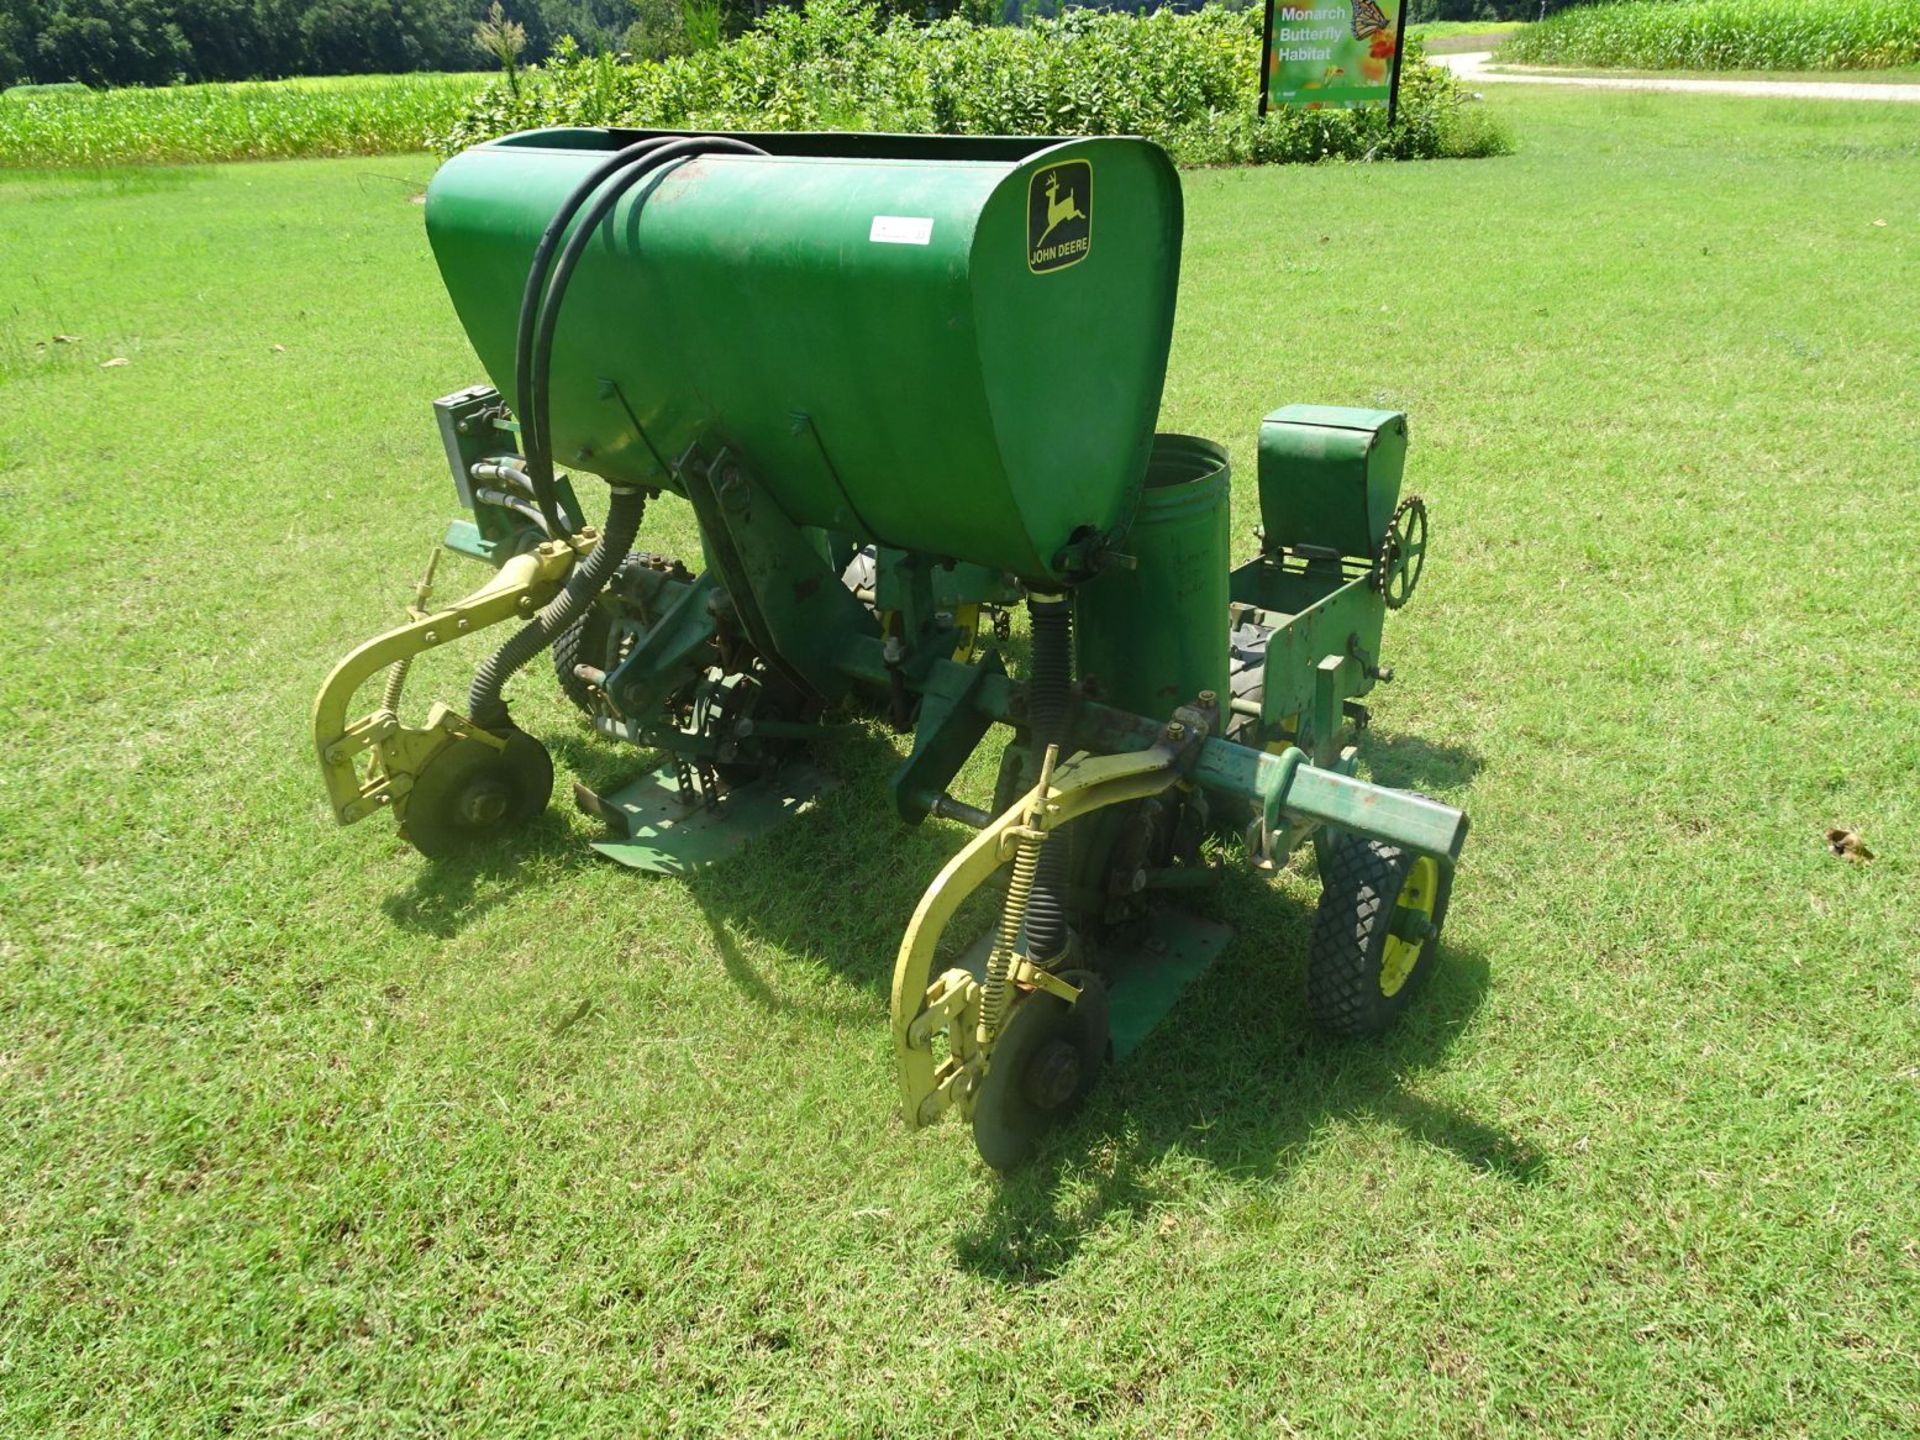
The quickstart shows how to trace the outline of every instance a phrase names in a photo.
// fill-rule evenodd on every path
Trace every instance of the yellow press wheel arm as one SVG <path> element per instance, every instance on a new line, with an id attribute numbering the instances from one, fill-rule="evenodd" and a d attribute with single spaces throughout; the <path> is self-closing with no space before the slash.
<path id="1" fill-rule="evenodd" d="M 459 738 L 470 738 L 499 748 L 505 744 L 443 705 L 434 705 L 422 730 L 401 725 L 396 710 L 398 686 L 390 686 L 380 708 L 354 722 L 347 719 L 353 697 L 363 683 L 386 667 L 403 665 L 425 651 L 504 621 L 529 617 L 565 583 L 580 544 L 593 541 L 591 529 L 569 541 L 550 541 L 506 561 L 491 580 L 458 602 L 428 614 L 411 608 L 409 622 L 359 645 L 338 663 L 321 687 L 314 706 L 313 736 L 331 807 L 339 823 L 348 824 L 380 809 L 401 807 L 415 777 L 436 754 Z M 371 750 L 373 762 L 362 776 L 356 758 Z"/>
<path id="2" fill-rule="evenodd" d="M 910 1129 L 931 1124 L 951 1108 L 968 1115 L 991 1058 L 991 1044 L 980 1043 L 982 986 L 970 972 L 953 968 L 936 977 L 931 970 L 942 934 L 964 901 L 1016 857 L 1023 828 L 1048 832 L 1096 810 L 1158 795 L 1182 779 L 1176 743 L 1163 741 L 1150 749 L 1114 755 L 1077 754 L 1053 771 L 1050 784 L 1038 785 L 977 834 L 939 873 L 920 901 L 902 939 L 893 980 L 891 1010 L 896 1068 L 904 1114 Z M 1017 991 L 1047 990 L 1071 1002 L 1079 993 L 1070 983 L 1017 957 L 1010 978 Z M 943 1031 L 947 1034 L 947 1055 L 936 1054 L 936 1040 Z"/>

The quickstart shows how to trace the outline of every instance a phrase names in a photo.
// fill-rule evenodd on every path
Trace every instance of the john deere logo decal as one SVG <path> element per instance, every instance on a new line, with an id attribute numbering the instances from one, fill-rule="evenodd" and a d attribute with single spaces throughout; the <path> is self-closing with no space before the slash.
<path id="1" fill-rule="evenodd" d="M 1069 267 L 1088 256 L 1091 240 L 1091 163 L 1085 160 L 1070 160 L 1036 171 L 1029 184 L 1028 269 L 1037 274 Z"/>

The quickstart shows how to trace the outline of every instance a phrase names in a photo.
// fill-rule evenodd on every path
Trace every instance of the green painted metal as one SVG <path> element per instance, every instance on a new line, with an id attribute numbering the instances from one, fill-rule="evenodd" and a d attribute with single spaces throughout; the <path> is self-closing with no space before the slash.
<path id="1" fill-rule="evenodd" d="M 662 874 L 686 874 L 712 865 L 739 851 L 751 840 L 791 820 L 839 783 L 816 766 L 791 763 L 765 778 L 730 789 L 711 806 L 684 802 L 672 764 L 658 766 L 611 795 L 594 797 L 595 812 L 614 821 L 615 834 L 591 844 L 595 851 L 630 868 Z"/>
<path id="2" fill-rule="evenodd" d="M 1078 572 L 1087 544 L 1112 536 L 1127 522 L 1144 472 L 1162 388 L 1180 256 L 1181 204 L 1177 175 L 1159 147 L 1130 138 L 984 143 L 938 137 L 743 137 L 774 153 L 691 158 L 638 185 L 611 213 L 574 275 L 558 329 L 551 376 L 555 459 L 619 482 L 678 487 L 652 456 L 675 458 L 696 440 L 735 448 L 794 522 L 1057 584 Z M 491 379 L 511 394 L 515 318 L 529 260 L 542 228 L 583 174 L 632 132 L 574 131 L 529 134 L 468 150 L 439 169 L 427 195 L 427 229 L 456 311 Z M 1032 220 L 1083 210 L 1087 242 L 1071 262 L 1035 271 Z"/>
<path id="3" fill-rule="evenodd" d="M 524 552 L 546 538 L 529 504 L 517 508 L 484 498 L 490 487 L 475 481 L 471 469 L 480 462 L 518 455 L 518 424 L 506 418 L 499 393 L 490 386 L 475 385 L 437 399 L 432 407 L 456 493 L 472 519 L 451 524 L 443 543 L 450 549 L 498 566 L 513 555 Z M 563 515 L 576 527 L 584 523 L 583 512 L 568 478 L 561 474 L 555 481 L 556 498 Z"/>
<path id="4" fill-rule="evenodd" d="M 1004 677 L 1005 671 L 997 652 L 990 651 L 972 666 L 946 662 L 922 684 L 912 752 L 895 771 L 889 785 L 897 812 L 910 824 L 923 820 L 976 749 L 994 721 L 975 702 L 982 687 L 990 678 Z"/>
<path id="5" fill-rule="evenodd" d="M 815 545 L 778 504 L 764 476 L 750 471 L 729 449 L 712 458 L 681 464 L 677 476 L 698 520 L 710 573 L 717 575 L 742 626 L 766 662 L 808 692 L 828 701 L 844 693 L 846 683 L 834 660 L 848 636 L 877 633 L 877 623 L 823 559 Z"/>
<path id="6" fill-rule="evenodd" d="M 503 563 L 512 552 L 500 543 L 486 538 L 474 520 L 455 519 L 448 524 L 441 543 L 449 551 L 497 566 Z"/>
<path id="7" fill-rule="evenodd" d="M 716 631 L 713 609 L 722 594 L 716 574 L 709 570 L 689 585 L 670 587 L 675 593 L 621 663 L 610 673 L 606 689 L 625 714 L 652 722 L 673 692 L 696 681 L 710 660 Z"/>
<path id="8" fill-rule="evenodd" d="M 1074 590 L 1078 670 L 1088 692 L 1117 707 L 1154 718 L 1164 717 L 1205 691 L 1228 694 L 1229 467 L 1226 451 L 1214 442 L 1183 435 L 1157 434 L 1137 511 L 1122 544 L 1129 563 L 1112 565 Z"/>
<path id="9" fill-rule="evenodd" d="M 1266 415 L 1259 434 L 1259 481 L 1264 546 L 1270 554 L 1282 547 L 1309 546 L 1344 555 L 1371 557 L 1385 532 L 1399 494 L 1408 439 L 1406 417 L 1403 413 L 1327 406 L 1292 405 Z"/>
<path id="10" fill-rule="evenodd" d="M 1254 800 L 1266 832 L 1288 834 L 1295 843 L 1317 825 L 1330 825 L 1452 863 L 1457 860 L 1465 841 L 1469 822 L 1462 811 L 1418 794 L 1377 786 L 1337 771 L 1308 764 L 1304 753 L 1292 746 L 1276 753 L 1227 742 L 1208 741 L 1190 777 L 1201 788 Z"/>
<path id="11" fill-rule="evenodd" d="M 1337 745 L 1338 718 L 1345 701 L 1364 696 L 1373 689 L 1382 639 L 1386 606 L 1364 575 L 1349 576 L 1337 561 L 1315 560 L 1303 564 L 1260 556 L 1235 569 L 1229 581 L 1233 604 L 1246 608 L 1244 617 L 1275 628 L 1267 643 L 1260 720 L 1263 738 L 1295 742 L 1310 750 L 1318 763 L 1327 763 Z M 1333 678 L 1330 698 L 1319 668 L 1329 656 L 1347 662 Z M 1326 705 L 1331 697 L 1331 724 Z"/>
<path id="12" fill-rule="evenodd" d="M 1457 861 L 1467 835 L 1468 819 L 1460 810 L 1414 793 L 1381 787 L 1319 767 L 1299 765 L 1282 800 L 1282 810 L 1416 852 L 1433 855 L 1449 863 Z"/>
<path id="13" fill-rule="evenodd" d="M 1308 763 L 1298 748 L 1276 753 L 1213 736 L 1200 746 L 1188 778 L 1208 793 L 1244 804 L 1254 816 L 1268 809 L 1268 828 L 1294 829 L 1304 834 L 1317 824 L 1331 823 L 1378 840 L 1454 861 L 1466 835 L 1466 817 L 1459 809 L 1406 792 L 1385 789 Z M 1126 753 L 1150 748 L 1162 735 L 1163 723 L 1102 704 L 1083 701 L 1076 709 L 1074 744 L 1095 753 Z M 977 714 L 999 724 L 1013 721 L 1025 700 L 1020 686 L 996 673 L 969 680 L 970 666 L 935 660 L 915 684 L 931 686 L 951 695 L 966 691 Z M 849 677 L 874 686 L 885 673 L 877 639 L 851 641 L 842 654 L 841 667 Z M 1296 773 L 1308 777 L 1303 789 L 1296 785 Z"/>

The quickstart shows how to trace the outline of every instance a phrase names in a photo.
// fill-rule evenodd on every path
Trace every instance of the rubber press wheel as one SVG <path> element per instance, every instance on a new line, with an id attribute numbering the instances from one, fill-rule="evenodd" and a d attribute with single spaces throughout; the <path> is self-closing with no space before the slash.
<path id="1" fill-rule="evenodd" d="M 1046 1132 L 1072 1117 L 1095 1084 L 1109 1049 L 1109 1005 L 1104 985 L 1091 971 L 1066 971 L 1061 977 L 1081 990 L 1073 1004 L 1045 991 L 1034 993 L 1015 1006 L 994 1047 L 990 1066 L 972 1112 L 975 1145 L 988 1165 L 1005 1173 L 1025 1162 Z"/>
<path id="2" fill-rule="evenodd" d="M 1355 1037 L 1376 1034 L 1395 1019 L 1431 974 L 1450 895 L 1452 872 L 1434 859 L 1373 840 L 1344 834 L 1332 839 L 1307 960 L 1308 1007 L 1314 1023 L 1332 1034 Z"/>
<path id="3" fill-rule="evenodd" d="M 402 837 L 431 860 L 452 856 L 483 840 L 517 829 L 539 815 L 548 805 L 555 777 L 550 757 L 538 740 L 511 726 L 498 734 L 507 742 L 503 750 L 471 738 L 462 738 L 438 753 L 417 778 L 406 798 L 401 828 Z"/>

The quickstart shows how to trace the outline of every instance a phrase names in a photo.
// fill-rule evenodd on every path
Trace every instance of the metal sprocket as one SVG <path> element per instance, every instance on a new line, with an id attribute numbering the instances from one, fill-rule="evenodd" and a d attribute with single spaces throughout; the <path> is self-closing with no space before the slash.
<path id="1" fill-rule="evenodd" d="M 1408 602 L 1423 572 L 1428 533 L 1427 510 L 1422 496 L 1412 495 L 1403 499 L 1395 509 L 1375 555 L 1369 577 L 1370 584 L 1382 597 L 1388 609 L 1397 610 Z"/>

